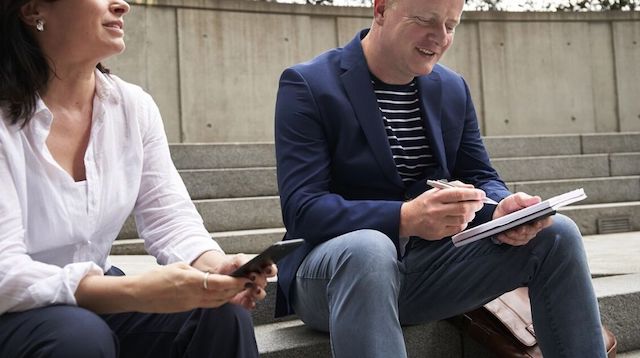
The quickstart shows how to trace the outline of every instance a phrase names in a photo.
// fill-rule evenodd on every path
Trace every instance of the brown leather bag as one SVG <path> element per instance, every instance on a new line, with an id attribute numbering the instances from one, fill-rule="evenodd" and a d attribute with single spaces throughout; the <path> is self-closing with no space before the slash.
<path id="1" fill-rule="evenodd" d="M 524 357 L 537 358 L 543 358 L 542 354 L 537 344 L 531 313 L 528 290 L 525 286 L 510 292 L 506 293 L 482 307 L 467 313 L 453 320 L 454 323 L 476 341 L 482 345 L 498 358 Z M 603 327 L 603 336 L 608 357 L 615 358 L 616 354 L 617 342 L 615 337 L 607 328 Z"/>

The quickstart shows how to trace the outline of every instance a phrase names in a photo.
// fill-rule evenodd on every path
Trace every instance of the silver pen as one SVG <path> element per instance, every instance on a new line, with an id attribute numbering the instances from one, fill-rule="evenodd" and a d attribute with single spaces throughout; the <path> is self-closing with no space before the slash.
<path id="1" fill-rule="evenodd" d="M 450 183 L 436 180 L 427 180 L 427 184 L 435 188 L 444 189 L 449 188 L 453 188 L 457 187 L 457 186 Z M 485 196 L 483 203 L 487 204 L 498 205 L 498 202 L 495 201 Z"/>

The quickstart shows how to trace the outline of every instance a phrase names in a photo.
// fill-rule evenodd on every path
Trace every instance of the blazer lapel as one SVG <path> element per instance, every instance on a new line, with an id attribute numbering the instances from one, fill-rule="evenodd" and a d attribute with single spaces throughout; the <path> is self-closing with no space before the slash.
<path id="1" fill-rule="evenodd" d="M 446 156 L 442 133 L 441 118 L 442 96 L 441 79 L 435 70 L 426 76 L 418 77 L 417 82 L 421 99 L 420 103 L 423 115 L 426 116 L 425 123 L 426 134 L 434 156 L 440 166 L 448 176 L 448 170 L 446 162 Z"/>
<path id="2" fill-rule="evenodd" d="M 362 50 L 359 37 L 364 35 L 360 34 L 345 47 L 341 65 L 345 71 L 341 77 L 342 82 L 355 113 L 356 117 L 362 128 L 376 160 L 387 177 L 397 186 L 404 189 L 404 185 L 400 177 L 388 143 L 388 138 L 383 123 L 382 118 L 371 82 L 370 74 Z"/>

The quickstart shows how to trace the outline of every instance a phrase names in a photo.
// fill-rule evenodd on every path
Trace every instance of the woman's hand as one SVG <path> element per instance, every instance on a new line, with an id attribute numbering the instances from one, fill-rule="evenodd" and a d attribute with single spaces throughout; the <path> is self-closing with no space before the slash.
<path id="1" fill-rule="evenodd" d="M 207 274 L 185 263 L 176 263 L 165 266 L 161 266 L 151 271 L 136 276 L 87 276 L 81 280 L 75 294 L 78 305 L 99 313 L 139 312 L 158 313 L 180 312 L 203 307 L 217 307 L 227 303 L 249 287 L 254 286 L 248 278 L 236 278 L 231 276 L 212 273 Z M 205 289 L 205 278 L 207 283 Z"/>
<path id="2" fill-rule="evenodd" d="M 269 277 L 274 277 L 277 273 L 277 268 L 275 264 L 263 266 L 261 272 L 256 273 L 252 273 L 247 277 L 253 282 L 254 286 L 240 293 L 233 298 L 231 302 L 241 305 L 250 310 L 255 308 L 257 301 L 263 300 L 266 296 L 266 285 L 268 284 L 267 279 Z M 224 271 L 229 273 L 234 271 L 245 263 L 249 261 L 251 258 L 244 254 L 229 255 L 228 266 L 223 267 Z"/>
<path id="3" fill-rule="evenodd" d="M 177 263 L 171 265 L 160 267 L 147 273 L 138 276 L 137 290 L 135 290 L 135 301 L 140 305 L 136 311 L 145 312 L 173 312 L 184 311 L 196 308 L 209 308 L 218 307 L 228 302 L 241 292 L 245 290 L 247 286 L 253 286 L 247 278 L 237 278 L 226 275 L 213 273 L 208 274 L 196 269 L 185 263 Z"/>
<path id="4" fill-rule="evenodd" d="M 227 275 L 250 259 L 246 254 L 228 255 L 213 251 L 204 253 L 190 265 L 182 262 L 160 267 L 142 274 L 133 276 L 104 276 L 92 275 L 84 277 L 79 283 L 75 294 L 78 305 L 98 313 L 138 312 L 159 313 L 181 312 L 197 308 L 210 308 L 217 307 L 229 302 L 241 305 L 248 309 L 254 309 L 256 301 L 262 300 L 266 295 L 267 278 L 275 276 L 278 271 L 274 264 L 263 268 L 262 272 L 252 274 L 248 277 L 234 277 Z"/>
<path id="5" fill-rule="evenodd" d="M 263 300 L 266 296 L 266 292 L 267 278 L 274 277 L 277 273 L 277 266 L 273 264 L 262 268 L 261 272 L 252 273 L 246 278 L 250 280 L 251 284 L 247 285 L 247 289 L 234 296 L 231 302 L 242 306 L 248 309 L 254 309 L 257 301 Z M 202 269 L 223 274 L 230 274 L 245 263 L 249 261 L 251 257 L 245 254 L 225 255 L 211 251 L 205 253 L 193 262 L 193 266 Z"/>

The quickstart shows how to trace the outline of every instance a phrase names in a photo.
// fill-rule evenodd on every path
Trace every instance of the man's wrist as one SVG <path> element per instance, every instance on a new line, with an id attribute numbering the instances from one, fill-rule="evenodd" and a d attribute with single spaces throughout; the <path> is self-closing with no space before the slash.
<path id="1" fill-rule="evenodd" d="M 399 233 L 399 237 L 408 237 L 412 236 L 410 228 L 410 202 L 404 202 L 400 208 L 400 218 Z"/>

